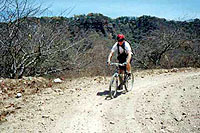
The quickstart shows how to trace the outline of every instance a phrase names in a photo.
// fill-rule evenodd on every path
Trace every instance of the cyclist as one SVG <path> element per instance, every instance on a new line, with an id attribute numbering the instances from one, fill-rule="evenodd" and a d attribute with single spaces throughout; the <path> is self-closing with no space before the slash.
<path id="1" fill-rule="evenodd" d="M 131 73 L 131 67 L 132 55 L 132 51 L 130 45 L 126 40 L 125 42 L 125 36 L 122 34 L 118 34 L 117 37 L 117 42 L 114 44 L 108 57 L 108 62 L 107 60 L 108 65 L 110 65 L 110 61 L 112 57 L 114 52 L 117 51 L 118 51 L 118 55 L 117 60 L 118 58 L 119 63 L 125 63 L 125 62 L 127 63 L 126 67 L 124 67 L 120 66 L 119 74 L 124 73 L 122 72 L 126 69 L 127 72 L 130 77 Z"/>

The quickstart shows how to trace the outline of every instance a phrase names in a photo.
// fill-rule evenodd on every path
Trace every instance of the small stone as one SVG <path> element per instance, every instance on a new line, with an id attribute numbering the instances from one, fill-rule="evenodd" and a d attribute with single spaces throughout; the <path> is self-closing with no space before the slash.
<path id="1" fill-rule="evenodd" d="M 162 132 L 165 132 L 165 130 L 163 129 L 159 130 Z"/>
<path id="2" fill-rule="evenodd" d="M 59 92 L 59 95 L 64 95 L 64 92 Z"/>
<path id="3" fill-rule="evenodd" d="M 110 124 L 116 124 L 114 122 L 110 121 Z"/>
<path id="4" fill-rule="evenodd" d="M 17 98 L 19 98 L 23 95 L 21 93 L 17 93 L 16 99 Z"/>
<path id="5" fill-rule="evenodd" d="M 43 115 L 42 118 L 49 118 L 49 116 L 45 115 Z"/>
<path id="6" fill-rule="evenodd" d="M 59 78 L 57 78 L 53 80 L 55 81 L 53 82 L 57 83 L 61 83 L 63 81 Z"/>
<path id="7" fill-rule="evenodd" d="M 187 114 L 183 112 L 182 115 L 186 115 Z"/>
<path id="8" fill-rule="evenodd" d="M 178 122 L 180 121 L 176 118 L 173 119 Z"/>
<path id="9" fill-rule="evenodd" d="M 163 72 L 167 73 L 170 71 L 166 70 Z"/>
<path id="10" fill-rule="evenodd" d="M 53 91 L 58 92 L 62 92 L 62 90 L 60 89 L 56 89 Z"/>
<path id="11" fill-rule="evenodd" d="M 177 68 L 173 68 L 171 71 L 172 72 L 177 72 L 179 70 Z"/>
<path id="12" fill-rule="evenodd" d="M 14 108 L 16 109 L 21 109 L 20 105 L 19 107 Z"/>

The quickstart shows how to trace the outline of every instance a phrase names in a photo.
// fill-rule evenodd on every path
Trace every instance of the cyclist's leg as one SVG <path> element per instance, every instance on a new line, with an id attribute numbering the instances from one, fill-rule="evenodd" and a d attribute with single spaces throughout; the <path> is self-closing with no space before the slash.
<path id="1" fill-rule="evenodd" d="M 131 62 L 127 63 L 126 68 L 127 72 L 130 73 L 131 73 L 131 63 L 129 63 Z"/>
<path id="2" fill-rule="evenodd" d="M 123 56 L 125 55 L 119 55 L 117 58 L 119 63 L 123 63 L 126 62 L 126 57 Z M 123 74 L 125 69 L 127 68 L 124 66 L 119 66 L 119 74 Z"/>
<path id="3" fill-rule="evenodd" d="M 124 70 L 127 68 L 124 66 L 119 66 L 119 73 L 118 71 L 119 75 L 119 79 L 120 83 L 119 89 L 123 89 L 122 86 L 124 85 L 122 85 L 124 77 L 123 73 L 124 75 Z M 119 63 L 124 63 L 126 60 L 127 59 L 122 56 L 124 55 L 120 55 L 119 57 L 118 55 L 118 59 Z"/>
<path id="4" fill-rule="evenodd" d="M 119 83 L 119 89 L 123 89 L 122 86 L 124 76 L 123 78 L 124 69 L 123 71 L 123 69 L 119 69 L 119 73 L 118 71 L 119 75 L 119 81 L 120 85 Z"/>
<path id="5" fill-rule="evenodd" d="M 126 68 L 128 75 L 129 77 L 131 74 L 131 68 L 132 56 L 130 62 L 127 63 Z"/>

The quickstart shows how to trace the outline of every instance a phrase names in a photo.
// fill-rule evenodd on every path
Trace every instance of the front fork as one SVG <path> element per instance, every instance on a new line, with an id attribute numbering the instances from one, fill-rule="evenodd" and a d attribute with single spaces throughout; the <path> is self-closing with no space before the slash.
<path id="1" fill-rule="evenodd" d="M 125 74 L 119 74 L 119 81 L 120 85 L 119 86 L 121 87 L 125 86 L 125 90 L 126 88 L 125 81 L 124 83 L 126 76 L 125 78 Z M 123 89 L 124 88 L 122 88 L 122 89 Z"/>
<path id="2" fill-rule="evenodd" d="M 126 79 L 127 81 L 127 74 L 119 74 L 119 78 L 120 86 L 124 87 L 123 86 L 125 87 L 125 90 L 127 90 Z"/>
<path id="3" fill-rule="evenodd" d="M 125 78 L 125 74 L 123 74 L 115 73 L 114 77 L 117 78 L 118 78 L 119 84 L 118 89 L 121 85 L 121 87 L 125 86 L 125 89 L 127 89 L 126 86 L 125 81 L 124 83 L 126 76 Z"/>

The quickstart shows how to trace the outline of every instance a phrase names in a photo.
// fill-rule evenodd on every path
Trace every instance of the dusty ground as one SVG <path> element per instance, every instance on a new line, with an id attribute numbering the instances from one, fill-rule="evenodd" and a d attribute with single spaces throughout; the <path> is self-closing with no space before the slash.
<path id="1" fill-rule="evenodd" d="M 9 114 L 0 124 L 0 133 L 8 132 L 23 133 L 31 132 L 66 133 L 73 133 L 77 132 L 90 133 L 116 133 L 120 132 L 125 133 L 147 133 L 152 132 L 165 133 L 195 133 L 200 132 L 200 69 L 185 69 L 176 72 L 176 70 L 172 70 L 173 72 L 166 70 L 161 70 L 143 71 L 135 73 L 135 85 L 134 90 L 125 94 L 121 94 L 117 98 L 110 100 L 107 96 L 110 77 L 83 78 L 72 80 L 67 80 L 62 83 L 50 88 L 44 89 L 40 92 L 33 95 L 27 95 L 20 98 L 15 98 L 15 103 L 7 108 L 11 110 L 14 108 L 14 112 Z"/>

